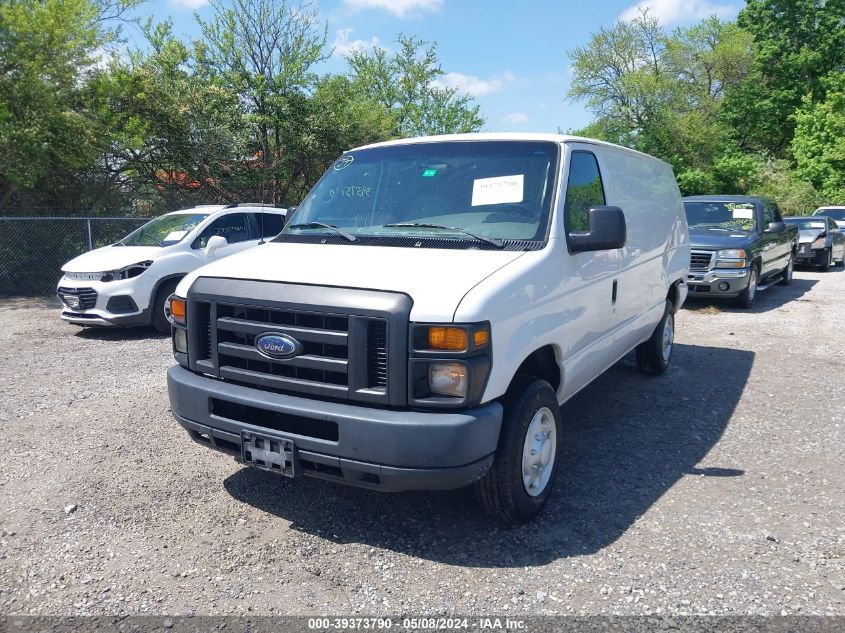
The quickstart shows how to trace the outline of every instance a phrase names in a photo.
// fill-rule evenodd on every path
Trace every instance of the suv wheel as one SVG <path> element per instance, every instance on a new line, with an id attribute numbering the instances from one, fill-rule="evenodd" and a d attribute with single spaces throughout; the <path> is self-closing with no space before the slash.
<path id="1" fill-rule="evenodd" d="M 526 377 L 517 381 L 506 398 L 504 417 L 497 450 L 491 468 L 485 476 L 474 485 L 476 495 L 483 509 L 491 516 L 507 524 L 519 524 L 530 520 L 545 506 L 551 493 L 557 470 L 562 436 L 562 421 L 556 394 L 547 381 Z"/>
<path id="2" fill-rule="evenodd" d="M 160 333 L 165 334 L 169 334 L 171 330 L 171 326 L 165 314 L 165 303 L 168 298 L 175 290 L 180 280 L 172 280 L 164 283 L 159 287 L 152 304 L 151 324 L 154 329 Z"/>
<path id="3" fill-rule="evenodd" d="M 666 300 L 664 314 L 651 336 L 648 340 L 637 346 L 636 351 L 637 368 L 647 374 L 658 375 L 665 373 L 671 361 L 674 344 L 675 329 L 674 324 L 674 307 L 672 301 Z"/>

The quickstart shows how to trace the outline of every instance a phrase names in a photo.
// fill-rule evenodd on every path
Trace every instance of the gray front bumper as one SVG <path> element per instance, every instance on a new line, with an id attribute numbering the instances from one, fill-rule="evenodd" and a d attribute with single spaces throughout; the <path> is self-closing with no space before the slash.
<path id="1" fill-rule="evenodd" d="M 194 440 L 221 451 L 239 457 L 242 431 L 279 435 L 292 440 L 295 444 L 306 475 L 386 491 L 439 489 L 454 489 L 470 484 L 483 476 L 490 467 L 497 446 L 503 411 L 499 402 L 457 412 L 429 412 L 383 409 L 309 399 L 280 394 L 229 383 L 194 373 L 176 364 L 168 372 L 168 390 L 173 414 Z M 249 412 L 263 410 L 279 419 L 279 415 L 313 420 L 315 424 L 329 422 L 337 425 L 337 441 L 275 430 L 262 427 L 260 419 L 236 420 L 215 413 L 215 401 L 225 403 L 229 408 L 243 406 Z"/>
<path id="2" fill-rule="evenodd" d="M 714 269 L 704 272 L 691 272 L 687 279 L 690 297 L 702 296 L 731 298 L 736 296 L 747 287 L 749 278 L 749 267 L 740 269 Z M 721 289 L 719 284 L 726 284 L 727 288 Z"/>

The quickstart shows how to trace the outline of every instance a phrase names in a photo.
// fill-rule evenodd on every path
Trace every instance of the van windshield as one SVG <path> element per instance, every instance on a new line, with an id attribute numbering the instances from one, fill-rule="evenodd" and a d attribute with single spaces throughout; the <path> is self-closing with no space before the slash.
<path id="1" fill-rule="evenodd" d="M 519 248 L 532 248 L 526 241 L 542 244 L 546 238 L 558 159 L 558 146 L 551 142 L 519 141 L 447 141 L 388 146 L 350 151 L 338 159 L 306 197 L 290 219 L 278 241 L 312 240 L 366 244 L 456 247 L 458 242 L 468 248 L 500 248 L 516 241 Z"/>
<path id="2" fill-rule="evenodd" d="M 144 225 L 121 240 L 115 245 L 128 246 L 157 246 L 161 247 L 168 246 L 178 243 L 195 227 L 206 218 L 209 214 L 197 213 L 175 213 L 161 216 Z"/>

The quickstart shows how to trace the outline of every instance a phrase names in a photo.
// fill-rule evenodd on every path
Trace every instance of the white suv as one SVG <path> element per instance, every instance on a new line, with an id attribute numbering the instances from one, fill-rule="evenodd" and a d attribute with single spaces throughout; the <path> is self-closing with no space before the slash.
<path id="1" fill-rule="evenodd" d="M 164 303 L 181 279 L 189 272 L 213 260 L 250 248 L 279 233 L 283 227 L 286 209 L 256 204 L 241 205 L 204 205 L 159 216 L 131 233 L 117 243 L 88 252 L 66 263 L 62 268 L 64 274 L 58 284 L 57 293 L 63 304 L 61 319 L 80 326 L 125 326 L 152 325 L 161 332 L 170 332 L 170 326 L 164 313 Z"/>

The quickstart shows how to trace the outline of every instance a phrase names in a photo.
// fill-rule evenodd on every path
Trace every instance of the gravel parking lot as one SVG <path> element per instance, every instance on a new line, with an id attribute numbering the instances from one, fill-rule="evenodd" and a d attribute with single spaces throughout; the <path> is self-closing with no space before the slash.
<path id="1" fill-rule="evenodd" d="M 83 331 L 60 322 L 52 304 L 17 300 L 0 302 L 0 611 L 9 614 L 443 614 L 683 614 L 845 614 L 845 271 L 797 271 L 793 286 L 767 289 L 752 312 L 717 304 L 694 304 L 680 313 L 675 361 L 666 377 L 652 378 L 638 374 L 629 358 L 618 364 L 563 407 L 567 430 L 563 469 L 547 512 L 529 526 L 505 530 L 481 516 L 466 491 L 383 495 L 306 479 L 292 480 L 238 466 L 233 460 L 192 443 L 170 415 L 164 374 L 172 362 L 169 340 L 145 330 Z"/>

